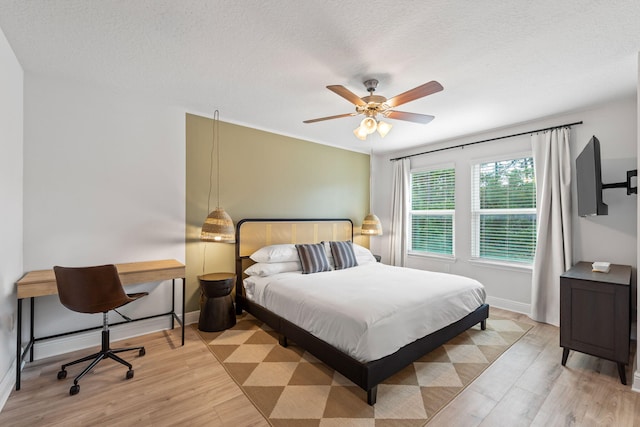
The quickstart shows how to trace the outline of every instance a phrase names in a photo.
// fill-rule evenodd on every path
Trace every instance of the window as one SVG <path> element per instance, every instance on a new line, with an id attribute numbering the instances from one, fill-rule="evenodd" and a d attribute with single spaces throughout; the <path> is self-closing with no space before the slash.
<path id="1" fill-rule="evenodd" d="M 533 158 L 529 156 L 500 161 L 492 161 L 474 165 L 472 171 L 472 256 L 476 258 L 531 264 L 534 258 L 536 243 L 536 195 Z"/>
<path id="2" fill-rule="evenodd" d="M 454 224 L 455 202 L 455 170 L 452 166 L 445 168 L 417 171 L 411 173 L 411 186 L 410 235 L 410 251 L 416 253 L 423 253 L 448 256 L 454 256 Z"/>

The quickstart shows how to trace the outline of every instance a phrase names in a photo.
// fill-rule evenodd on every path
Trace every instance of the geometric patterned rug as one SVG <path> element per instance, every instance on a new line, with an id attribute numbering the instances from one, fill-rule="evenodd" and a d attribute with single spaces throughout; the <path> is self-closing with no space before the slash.
<path id="1" fill-rule="evenodd" d="M 278 335 L 265 324 L 246 313 L 238 317 L 236 325 L 228 330 L 219 332 L 197 332 L 210 350 L 269 423 L 275 427 L 340 426 L 422 426 L 467 386 L 494 361 L 530 329 L 531 325 L 492 316 L 487 321 L 487 328 L 484 332 L 476 325 L 418 360 L 378 385 L 377 402 L 373 407 L 367 404 L 365 391 L 290 341 L 287 348 L 278 345 Z"/>

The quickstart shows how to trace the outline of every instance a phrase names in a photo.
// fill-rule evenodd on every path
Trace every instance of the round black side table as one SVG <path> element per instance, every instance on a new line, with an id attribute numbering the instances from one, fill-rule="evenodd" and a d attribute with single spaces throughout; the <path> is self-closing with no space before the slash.
<path id="1" fill-rule="evenodd" d="M 235 311 L 232 298 L 230 294 L 234 286 L 235 278 L 235 274 L 231 273 L 212 273 L 198 276 L 200 285 L 201 295 L 200 313 L 198 327 L 199 330 L 209 332 L 221 331 L 229 328 L 236 324 L 236 320 Z"/>

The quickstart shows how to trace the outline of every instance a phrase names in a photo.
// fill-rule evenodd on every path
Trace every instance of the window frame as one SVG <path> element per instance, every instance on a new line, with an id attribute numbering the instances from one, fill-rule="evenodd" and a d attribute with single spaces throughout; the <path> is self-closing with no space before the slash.
<path id="1" fill-rule="evenodd" d="M 408 234 L 407 245 L 407 254 L 415 256 L 439 258 L 449 260 L 454 260 L 456 252 L 455 250 L 456 212 L 455 206 L 456 202 L 456 178 L 457 172 L 455 163 L 450 163 L 434 164 L 409 170 L 409 197 L 407 221 Z M 440 209 L 418 210 L 412 209 L 413 203 L 413 175 L 415 174 L 449 169 L 453 170 L 454 182 L 454 193 L 453 197 L 454 205 L 454 209 Z M 427 217 L 429 216 L 451 216 L 451 254 L 446 254 L 413 249 L 413 217 Z"/>
<path id="2" fill-rule="evenodd" d="M 533 266 L 537 244 L 537 231 L 538 227 L 537 204 L 537 183 L 535 180 L 535 162 L 532 151 L 524 151 L 471 160 L 471 202 L 470 206 L 471 234 L 470 245 L 471 243 L 471 256 L 469 261 L 473 263 L 486 264 L 492 264 L 509 268 L 524 269 L 530 270 Z M 533 162 L 534 181 L 535 189 L 534 199 L 537 206 L 530 208 L 500 208 L 480 209 L 480 179 L 479 174 L 481 165 L 487 163 L 497 163 L 505 161 L 509 161 L 524 158 L 531 158 Z M 535 218 L 535 234 L 533 255 L 530 261 L 484 257 L 480 255 L 480 221 L 482 217 L 487 215 L 533 215 Z"/>

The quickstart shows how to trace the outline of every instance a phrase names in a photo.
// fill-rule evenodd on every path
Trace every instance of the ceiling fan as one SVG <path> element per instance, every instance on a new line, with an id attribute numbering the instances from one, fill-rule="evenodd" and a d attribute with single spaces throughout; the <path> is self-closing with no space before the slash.
<path id="1" fill-rule="evenodd" d="M 311 123 L 345 117 L 356 116 L 361 114 L 366 115 L 359 127 L 353 131 L 360 140 L 365 140 L 367 135 L 377 131 L 383 138 L 393 126 L 385 122 L 376 120 L 378 114 L 386 118 L 408 121 L 417 123 L 426 124 L 433 120 L 435 116 L 393 110 L 398 106 L 443 90 L 442 85 L 436 81 L 431 81 L 389 99 L 382 96 L 373 94 L 379 83 L 377 79 L 369 79 L 363 82 L 366 89 L 369 92 L 369 96 L 359 97 L 342 85 L 331 85 L 326 87 L 355 105 L 355 112 L 307 120 L 303 123 Z"/>

